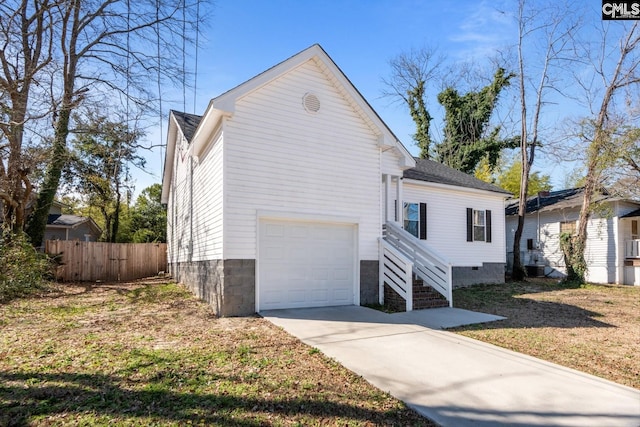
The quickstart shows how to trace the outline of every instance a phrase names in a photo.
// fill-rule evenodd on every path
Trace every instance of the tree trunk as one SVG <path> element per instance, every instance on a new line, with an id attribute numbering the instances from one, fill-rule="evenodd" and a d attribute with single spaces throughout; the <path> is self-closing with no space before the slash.
<path id="1" fill-rule="evenodd" d="M 117 239 L 117 235 L 119 226 L 121 205 L 120 198 L 121 198 L 119 190 L 117 190 L 115 205 L 115 211 L 114 209 L 112 228 L 111 234 L 111 238 L 110 242 L 116 243 Z"/>
<path id="2" fill-rule="evenodd" d="M 632 64 L 629 70 L 625 71 L 623 67 L 627 58 L 640 43 L 640 37 L 635 33 L 638 28 L 637 21 L 627 33 L 625 37 L 620 44 L 620 54 L 618 61 L 611 77 L 608 81 L 594 126 L 593 140 L 590 144 L 587 153 L 587 171 L 585 182 L 582 205 L 578 221 L 578 228 L 571 248 L 574 252 L 572 259 L 573 263 L 572 267 L 578 276 L 578 280 L 586 281 L 587 266 L 584 253 L 586 248 L 587 238 L 587 225 L 591 212 L 593 196 L 598 189 L 605 160 L 603 157 L 607 147 L 611 142 L 608 118 L 610 106 L 616 92 L 629 86 L 640 82 L 640 77 L 634 74 L 637 63 Z"/>
<path id="3" fill-rule="evenodd" d="M 34 210 L 29 218 L 28 225 L 26 230 L 32 244 L 37 247 L 42 245 L 50 209 L 59 186 L 61 174 L 66 162 L 67 154 L 66 142 L 69 131 L 69 123 L 71 108 L 65 106 L 59 113 L 58 120 L 55 127 L 55 133 L 52 159 L 47 170 L 43 184 L 36 201 Z"/>
<path id="4" fill-rule="evenodd" d="M 62 25 L 61 38 L 62 51 L 65 52 L 63 68 L 63 91 L 61 104 L 55 127 L 51 161 L 48 168 L 32 214 L 28 220 L 27 233 L 33 245 L 38 246 L 42 245 L 49 212 L 59 186 L 62 171 L 67 161 L 67 140 L 69 129 L 71 112 L 78 101 L 74 102 L 75 91 L 74 91 L 77 68 L 79 57 L 76 52 L 77 40 L 80 33 L 80 27 L 85 24 L 80 22 L 81 0 L 72 0 L 65 7 Z"/>

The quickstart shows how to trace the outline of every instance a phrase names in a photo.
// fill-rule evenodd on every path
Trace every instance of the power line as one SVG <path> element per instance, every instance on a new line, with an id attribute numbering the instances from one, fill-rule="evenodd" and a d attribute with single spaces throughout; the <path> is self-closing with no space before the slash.
<path id="1" fill-rule="evenodd" d="M 159 0 L 156 0 L 156 31 L 157 49 L 156 53 L 157 57 L 157 82 L 159 106 L 160 141 L 160 165 L 161 163 L 162 176 L 164 176 L 164 160 L 163 149 L 164 145 L 163 128 L 163 118 L 161 72 L 161 46 L 160 37 Z"/>
<path id="2" fill-rule="evenodd" d="M 196 0 L 196 28 L 195 51 L 195 62 L 194 75 L 193 108 L 193 114 L 196 114 L 197 90 L 198 66 L 199 39 L 199 31 L 200 9 L 200 0 Z"/>

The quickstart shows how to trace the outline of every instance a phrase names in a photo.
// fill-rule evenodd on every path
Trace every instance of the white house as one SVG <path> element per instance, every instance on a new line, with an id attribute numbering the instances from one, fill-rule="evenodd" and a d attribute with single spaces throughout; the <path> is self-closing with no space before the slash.
<path id="1" fill-rule="evenodd" d="M 162 202 L 168 204 L 168 257 L 172 276 L 190 287 L 196 294 L 210 303 L 218 315 L 243 315 L 267 309 L 373 303 L 382 299 L 383 282 L 408 301 L 407 308 L 412 309 L 411 271 L 450 300 L 451 285 L 504 281 L 505 255 L 504 203 L 507 192 L 436 163 L 414 159 L 333 61 L 319 45 L 314 45 L 210 101 L 202 117 L 173 111 L 170 116 L 163 182 Z"/>
<path id="2" fill-rule="evenodd" d="M 596 197 L 594 201 L 598 203 L 599 207 L 589 220 L 587 227 L 587 242 L 585 254 L 588 270 L 586 279 L 590 282 L 597 283 L 640 285 L 640 239 L 638 231 L 638 223 L 640 219 L 640 203 L 634 201 L 612 196 L 605 193 Z M 544 275 L 551 277 L 564 277 L 566 273 L 565 263 L 559 241 L 560 234 L 564 232 L 575 232 L 583 197 L 582 189 L 568 189 L 559 191 L 542 193 L 527 200 L 527 211 L 521 244 L 521 258 L 531 274 Z M 506 210 L 507 243 L 508 259 L 512 260 L 514 235 L 517 227 L 518 200 L 514 200 L 507 205 Z"/>

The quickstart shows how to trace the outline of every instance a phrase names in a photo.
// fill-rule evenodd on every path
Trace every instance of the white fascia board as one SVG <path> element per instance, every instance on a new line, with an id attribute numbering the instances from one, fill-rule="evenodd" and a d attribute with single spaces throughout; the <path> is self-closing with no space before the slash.
<path id="1" fill-rule="evenodd" d="M 405 170 L 413 168 L 416 166 L 416 160 L 406 149 L 403 144 L 398 141 L 398 143 L 402 149 L 397 147 L 395 148 L 400 155 L 400 160 L 399 162 L 401 170 Z"/>
<path id="2" fill-rule="evenodd" d="M 199 157 L 212 142 L 212 136 L 222 120 L 224 116 L 230 116 L 232 112 L 225 111 L 213 107 L 213 99 L 198 126 L 192 139 L 190 146 L 191 154 L 196 157 Z"/>
<path id="3" fill-rule="evenodd" d="M 384 150 L 389 147 L 394 147 L 398 152 L 402 160 L 400 162 L 401 168 L 409 169 L 415 166 L 415 160 L 408 150 L 398 139 L 357 89 L 337 65 L 319 45 L 313 45 L 308 51 L 314 50 L 314 54 L 331 72 L 339 83 L 359 108 L 366 116 L 377 128 L 379 132 L 378 141 L 379 146 Z"/>
<path id="4" fill-rule="evenodd" d="M 442 189 L 452 190 L 476 194 L 480 194 L 493 197 L 494 198 L 500 198 L 505 200 L 510 196 L 507 194 L 486 190 L 477 189 L 461 186 L 445 184 L 429 182 L 425 181 L 412 179 L 408 178 L 403 178 L 404 184 L 409 184 L 427 187 Z"/>
<path id="5" fill-rule="evenodd" d="M 162 184 L 161 203 L 165 204 L 168 203 L 171 182 L 172 178 L 176 144 L 176 131 L 177 125 L 172 112 L 169 117 L 167 136 L 167 144 L 166 148 Z"/>

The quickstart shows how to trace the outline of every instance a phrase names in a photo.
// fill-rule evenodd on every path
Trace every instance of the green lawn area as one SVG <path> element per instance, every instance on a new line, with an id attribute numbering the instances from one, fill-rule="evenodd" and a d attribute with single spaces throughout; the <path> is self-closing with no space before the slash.
<path id="1" fill-rule="evenodd" d="M 178 285 L 159 282 L 139 282 L 120 284 L 77 284 L 58 286 L 56 290 L 38 297 L 18 300 L 0 306 L 0 426 L 89 426 L 98 425 L 143 426 L 224 425 L 245 426 L 296 426 L 319 425 L 352 426 L 393 425 L 411 426 L 434 425 L 389 395 L 377 389 L 358 376 L 259 317 L 216 319 L 208 307 Z"/>
<path id="2" fill-rule="evenodd" d="M 457 333 L 598 376 L 632 387 L 640 389 L 640 364 L 637 359 L 640 354 L 640 287 L 608 285 L 586 285 L 579 287 L 572 287 L 559 284 L 557 280 L 539 279 L 530 279 L 525 282 L 513 282 L 497 285 L 481 285 L 454 290 L 454 306 L 467 309 L 505 316 L 507 320 L 455 329 Z"/>

